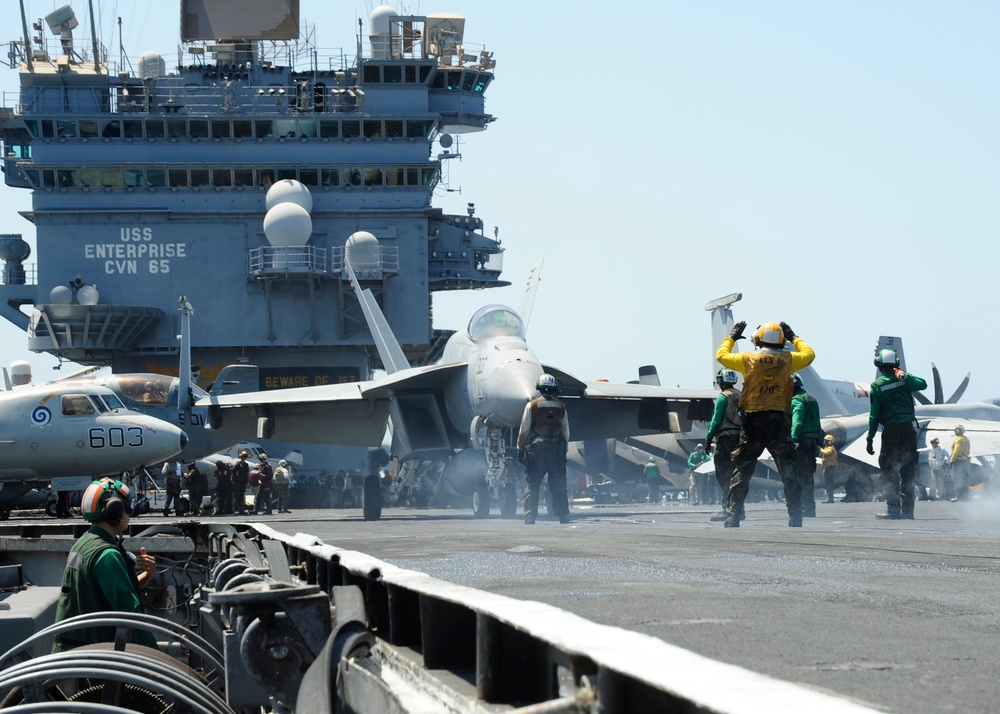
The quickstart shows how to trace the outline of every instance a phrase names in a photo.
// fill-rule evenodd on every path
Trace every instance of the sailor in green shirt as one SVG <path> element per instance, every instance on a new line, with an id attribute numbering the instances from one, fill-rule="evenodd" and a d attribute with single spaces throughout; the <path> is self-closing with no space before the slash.
<path id="1" fill-rule="evenodd" d="M 69 554 L 56 613 L 56 622 L 83 614 L 110 611 L 142 613 L 140 588 L 149 583 L 155 573 L 155 559 L 142 548 L 136 562 L 142 572 L 138 576 L 132 558 L 121 545 L 121 535 L 127 529 L 132 507 L 130 488 L 120 481 L 103 478 L 91 484 L 84 493 L 81 505 L 84 517 L 93 526 L 77 540 Z M 76 629 L 57 636 L 53 651 L 58 652 L 97 642 L 113 642 L 115 629 L 108 627 Z M 133 630 L 131 642 L 155 648 L 156 640 L 151 633 Z"/>
<path id="2" fill-rule="evenodd" d="M 867 453 L 874 455 L 873 439 L 878 427 L 882 426 L 881 448 L 878 461 L 882 479 L 886 487 L 887 513 L 877 517 L 892 519 L 914 519 L 914 490 L 913 486 L 918 460 L 914 405 L 912 393 L 927 388 L 926 380 L 899 369 L 899 359 L 893 349 L 881 349 L 876 354 L 874 362 L 880 373 L 878 378 L 871 384 L 869 426 L 867 437 Z"/>
<path id="3" fill-rule="evenodd" d="M 816 517 L 815 485 L 814 478 L 816 467 L 816 459 L 822 432 L 819 405 L 815 398 L 804 389 L 800 375 L 795 372 L 791 377 L 793 385 L 791 438 L 796 447 L 795 468 L 800 485 L 803 516 Z"/>

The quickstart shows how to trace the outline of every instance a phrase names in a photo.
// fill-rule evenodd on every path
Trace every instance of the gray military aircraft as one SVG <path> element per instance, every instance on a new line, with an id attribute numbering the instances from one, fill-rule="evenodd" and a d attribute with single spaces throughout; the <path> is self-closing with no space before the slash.
<path id="1" fill-rule="evenodd" d="M 363 288 L 350 272 L 352 283 L 387 373 L 384 377 L 362 382 L 257 392 L 230 393 L 257 381 L 250 368 L 238 364 L 226 368 L 207 398 L 198 401 L 195 406 L 209 408 L 209 423 L 217 435 L 241 438 L 256 430 L 258 439 L 291 434 L 299 442 L 370 446 L 380 445 L 391 417 L 393 454 L 404 464 L 396 481 L 405 486 L 411 470 L 406 466 L 428 459 L 447 459 L 444 475 L 458 493 L 471 496 L 476 517 L 488 516 L 493 497 L 499 498 L 502 515 L 516 514 L 514 445 L 525 404 L 536 395 L 535 385 L 540 374 L 551 373 L 559 382 L 574 440 L 621 438 L 633 434 L 688 431 L 693 421 L 710 419 L 714 395 L 710 390 L 681 390 L 648 385 L 582 381 L 537 359 L 525 340 L 525 322 L 516 310 L 502 305 L 486 305 L 473 315 L 466 329 L 450 336 L 440 364 L 411 368 L 370 290 Z M 371 521 L 381 516 L 380 486 L 377 477 L 369 476 L 364 486 L 363 516 Z"/>
<path id="2" fill-rule="evenodd" d="M 129 410 L 110 389 L 94 384 L 72 381 L 35 385 L 19 385 L 0 394 L 0 518 L 9 515 L 9 506 L 31 489 L 51 484 L 58 490 L 73 490 L 86 485 L 91 477 L 122 472 L 168 459 L 184 449 L 188 442 L 186 434 L 179 428 L 160 419 Z"/>

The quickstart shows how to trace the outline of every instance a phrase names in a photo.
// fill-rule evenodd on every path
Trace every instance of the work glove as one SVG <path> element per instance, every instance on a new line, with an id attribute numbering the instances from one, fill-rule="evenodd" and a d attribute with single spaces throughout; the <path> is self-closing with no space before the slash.
<path id="1" fill-rule="evenodd" d="M 874 455 L 875 453 L 872 439 L 868 439 L 866 442 L 866 450 L 869 455 Z"/>
<path id="2" fill-rule="evenodd" d="M 734 342 L 744 338 L 743 333 L 747 324 L 745 320 L 735 323 L 735 324 L 731 331 L 729 336 Z"/>
<path id="3" fill-rule="evenodd" d="M 783 334 L 786 341 L 792 342 L 796 336 L 794 332 L 790 326 L 785 322 L 780 322 L 779 324 L 783 331 Z"/>

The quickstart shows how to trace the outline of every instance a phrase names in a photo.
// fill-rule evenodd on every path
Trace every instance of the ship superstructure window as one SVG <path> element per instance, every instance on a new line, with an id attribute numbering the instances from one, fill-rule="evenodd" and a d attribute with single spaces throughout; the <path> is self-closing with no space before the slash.
<path id="1" fill-rule="evenodd" d="M 122 188 L 122 168 L 114 167 L 102 169 L 102 180 L 101 185 L 105 188 Z"/>
<path id="2" fill-rule="evenodd" d="M 344 138 L 358 138 L 361 134 L 361 129 L 360 122 L 355 120 L 351 120 L 347 121 L 343 121 L 341 127 L 341 133 Z"/>
<path id="3" fill-rule="evenodd" d="M 56 125 L 56 133 L 59 138 L 77 138 L 77 131 L 76 122 L 71 120 L 57 120 Z"/>
<path id="4" fill-rule="evenodd" d="M 397 83 L 402 83 L 403 79 L 402 74 L 402 67 L 399 65 L 388 65 L 383 67 L 383 82 L 388 84 Z"/>
<path id="5" fill-rule="evenodd" d="M 123 130 L 125 138 L 142 138 L 143 134 L 143 122 L 138 119 L 127 119 L 123 121 Z"/>
<path id="6" fill-rule="evenodd" d="M 170 139 L 179 139 L 187 137 L 187 122 L 183 119 L 167 119 L 167 134 Z"/>
<path id="7" fill-rule="evenodd" d="M 227 169 L 212 169 L 212 185 L 217 188 L 224 187 L 232 187 L 233 183 L 232 174 L 231 170 Z"/>
<path id="8" fill-rule="evenodd" d="M 169 185 L 172 187 L 188 187 L 188 181 L 187 170 L 183 169 L 170 169 L 168 173 L 169 181 Z"/>
<path id="9" fill-rule="evenodd" d="M 295 138 L 297 135 L 297 125 L 295 120 L 283 119 L 279 119 L 274 121 L 274 131 L 278 138 Z"/>
<path id="10" fill-rule="evenodd" d="M 193 139 L 209 138 L 208 120 L 192 119 L 189 122 L 189 136 Z"/>
<path id="11" fill-rule="evenodd" d="M 102 138 L 118 138 L 122 137 L 121 122 L 116 119 L 114 120 L 101 120 L 100 122 Z"/>
<path id="12" fill-rule="evenodd" d="M 150 139 L 161 139 L 166 138 L 166 131 L 164 121 L 160 119 L 149 119 L 145 121 L 146 127 L 146 137 Z"/>
<path id="13" fill-rule="evenodd" d="M 340 122 L 333 120 L 320 120 L 319 125 L 320 138 L 338 138 L 340 134 Z"/>
<path id="14" fill-rule="evenodd" d="M 85 119 L 79 121 L 80 138 L 85 139 L 97 138 L 99 135 L 99 129 L 97 120 L 93 119 Z"/>
<path id="15" fill-rule="evenodd" d="M 298 120 L 300 138 L 301 137 L 308 138 L 317 138 L 317 122 L 314 120 L 302 120 Z"/>
<path id="16" fill-rule="evenodd" d="M 363 122 L 364 136 L 367 138 L 381 138 L 383 134 L 382 131 L 382 122 L 379 120 L 367 120 Z"/>
<path id="17" fill-rule="evenodd" d="M 190 169 L 190 182 L 192 188 L 201 188 L 210 186 L 210 173 L 208 169 Z"/>
<path id="18" fill-rule="evenodd" d="M 162 169 L 148 169 L 146 175 L 147 185 L 152 188 L 159 188 L 166 187 L 166 170 Z"/>
<path id="19" fill-rule="evenodd" d="M 140 188 L 144 186 L 144 173 L 142 170 L 132 169 L 123 169 L 122 173 L 124 185 L 128 188 Z"/>
<path id="20" fill-rule="evenodd" d="M 259 120 L 255 122 L 255 131 L 257 139 L 264 138 L 273 138 L 274 134 L 273 123 L 271 120 Z"/>
<path id="21" fill-rule="evenodd" d="M 252 122 L 249 120 L 233 120 L 233 136 L 240 139 L 247 138 L 252 138 L 253 133 L 252 128 Z"/>
<path id="22" fill-rule="evenodd" d="M 251 187 L 254 185 L 253 180 L 253 171 L 250 169 L 234 169 L 234 185 L 237 187 Z"/>
<path id="23" fill-rule="evenodd" d="M 213 120 L 211 123 L 211 127 L 212 137 L 218 139 L 227 139 L 232 137 L 232 127 L 229 121 L 225 120 Z"/>

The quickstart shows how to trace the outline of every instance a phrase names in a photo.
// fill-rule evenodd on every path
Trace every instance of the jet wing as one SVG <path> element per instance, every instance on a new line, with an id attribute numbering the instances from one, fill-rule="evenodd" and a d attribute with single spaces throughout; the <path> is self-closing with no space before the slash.
<path id="1" fill-rule="evenodd" d="M 361 391 L 363 397 L 370 400 L 379 399 L 386 399 L 399 394 L 430 393 L 440 392 L 448 381 L 466 370 L 467 364 L 463 362 L 456 362 L 447 364 L 422 367 L 414 367 L 396 372 L 376 381 L 368 383 Z"/>
<path id="2" fill-rule="evenodd" d="M 333 443 L 346 446 L 379 446 L 384 436 L 389 414 L 389 398 L 365 396 L 364 391 L 376 383 L 368 381 L 209 396 L 198 401 L 196 406 L 209 408 L 209 423 L 217 438 L 236 441 L 257 435 L 260 439 L 270 437 L 301 443 Z"/>
<path id="3" fill-rule="evenodd" d="M 965 433 L 970 442 L 970 453 L 973 458 L 989 455 L 1000 454 L 1000 422 L 986 420 L 966 419 L 949 418 L 918 418 L 918 446 L 926 446 L 933 437 L 938 437 L 947 450 L 954 438 L 954 428 L 958 423 L 965 427 Z M 875 456 L 866 454 L 865 433 L 839 451 L 843 455 L 877 468 L 880 450 L 881 432 L 877 432 L 873 440 Z"/>
<path id="4" fill-rule="evenodd" d="M 583 382 L 565 373 L 555 377 L 560 383 L 561 397 L 566 405 L 569 419 L 571 439 L 575 441 L 611 438 L 620 439 L 630 436 L 668 432 L 677 433 L 690 431 L 694 421 L 711 421 L 716 393 L 711 390 L 691 390 L 670 388 L 644 384 L 625 384 L 602 382 Z"/>

